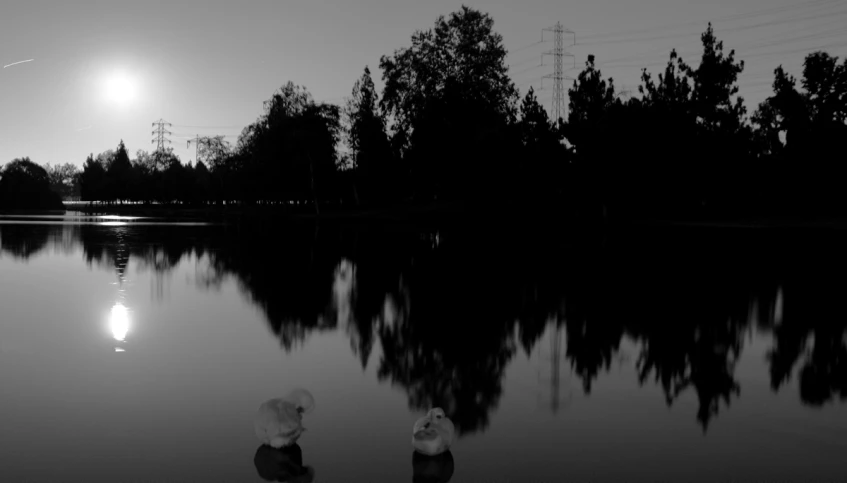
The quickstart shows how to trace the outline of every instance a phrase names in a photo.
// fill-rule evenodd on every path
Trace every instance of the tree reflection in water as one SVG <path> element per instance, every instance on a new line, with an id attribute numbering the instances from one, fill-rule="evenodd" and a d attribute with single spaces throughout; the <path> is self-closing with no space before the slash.
<path id="1" fill-rule="evenodd" d="M 440 406 L 451 416 L 460 435 L 485 430 L 502 394 L 505 370 L 520 349 L 529 355 L 551 323 L 566 333 L 565 358 L 587 394 L 616 358 L 623 337 L 632 338 L 641 349 L 635 362 L 640 384 L 658 383 L 669 405 L 691 390 L 699 400 L 697 418 L 703 429 L 742 392 L 734 370 L 744 350 L 745 335 L 754 330 L 772 335 L 773 343 L 767 354 L 773 391 L 777 391 L 797 373 L 802 403 L 815 406 L 847 398 L 847 314 L 840 300 L 847 283 L 835 276 L 846 267 L 842 236 L 802 233 L 726 233 L 719 230 L 646 230 L 607 234 L 606 242 L 591 238 L 591 232 L 565 240 L 549 234 L 472 230 L 420 231 L 409 229 L 292 226 L 278 230 L 248 226 L 189 228 L 163 226 L 0 225 L 0 251 L 26 262 L 49 248 L 68 252 L 78 243 L 87 262 L 113 270 L 121 280 L 129 260 L 163 278 L 187 256 L 209 262 L 197 285 L 212 289 L 229 277 L 236 281 L 247 298 L 260 307 L 284 350 L 294 350 L 314 331 L 345 330 L 353 354 L 366 369 L 377 340 L 382 348 L 376 369 L 378 379 L 403 388 L 414 411 Z"/>

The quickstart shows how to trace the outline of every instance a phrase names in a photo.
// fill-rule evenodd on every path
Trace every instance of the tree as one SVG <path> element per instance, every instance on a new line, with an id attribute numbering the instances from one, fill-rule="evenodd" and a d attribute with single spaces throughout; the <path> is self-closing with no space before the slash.
<path id="1" fill-rule="evenodd" d="M 692 108 L 700 126 L 708 132 L 723 132 L 733 134 L 743 126 L 746 112 L 742 97 L 738 96 L 737 78 L 744 68 L 744 61 L 735 62 L 735 53 L 732 49 L 728 55 L 724 55 L 723 42 L 716 39 L 710 22 L 707 29 L 701 36 L 703 51 L 700 64 L 696 69 L 686 66 L 686 71 L 691 77 L 693 84 L 691 95 Z"/>
<path id="2" fill-rule="evenodd" d="M 151 172 L 157 169 L 155 157 L 153 153 L 150 153 L 139 148 L 136 153 L 136 158 L 132 162 L 132 166 L 140 166 L 144 167 L 145 171 Z"/>
<path id="3" fill-rule="evenodd" d="M 844 171 L 839 158 L 842 148 L 839 143 L 847 134 L 847 60 L 839 66 L 838 59 L 824 52 L 813 52 L 806 57 L 801 82 L 802 90 L 798 89 L 797 80 L 780 66 L 774 71 L 773 94 L 760 104 L 753 116 L 757 146 L 765 160 L 775 173 L 773 198 L 785 210 L 824 213 L 844 209 L 847 202 L 838 183 Z"/>
<path id="4" fill-rule="evenodd" d="M 522 148 L 521 157 L 521 164 L 518 166 L 522 183 L 520 189 L 522 197 L 548 197 L 559 192 L 563 186 L 564 168 L 570 159 L 567 150 L 561 142 L 562 138 L 562 133 L 558 125 L 551 123 L 546 111 L 538 102 L 534 89 L 530 88 L 521 104 L 518 126 Z"/>
<path id="5" fill-rule="evenodd" d="M 79 178 L 80 172 L 76 165 L 71 163 L 59 164 L 52 166 L 49 163 L 44 166 L 50 180 L 51 189 L 63 199 L 67 199 L 78 198 L 80 194 L 79 187 Z"/>
<path id="6" fill-rule="evenodd" d="M 219 136 L 205 137 L 198 147 L 198 161 L 204 161 L 212 171 L 224 168 L 232 153 L 232 149 L 229 142 L 225 141 L 224 136 L 220 135 Z"/>
<path id="7" fill-rule="evenodd" d="M 610 117 L 613 105 L 617 102 L 613 79 L 604 80 L 601 70 L 596 68 L 594 55 L 589 55 L 584 69 L 578 76 L 569 92 L 569 109 L 568 122 L 563 128 L 566 137 L 575 150 L 576 173 L 584 182 L 576 188 L 577 193 L 576 200 L 601 207 L 604 217 L 608 212 L 610 203 L 615 201 L 611 198 L 621 196 L 619 183 L 624 177 L 617 169 L 620 158 L 615 155 L 607 154 L 612 145 L 625 145 L 621 142 L 611 143 L 607 141 L 612 132 L 625 133 L 625 129 L 612 131 L 609 123 L 614 120 Z"/>
<path id="8" fill-rule="evenodd" d="M 107 169 L 106 175 L 107 185 L 107 199 L 111 201 L 119 200 L 121 203 L 125 200 L 130 199 L 130 192 L 132 184 L 132 165 L 130 161 L 128 153 L 123 141 L 121 140 Z"/>
<path id="9" fill-rule="evenodd" d="M 203 161 L 198 161 L 194 167 L 194 187 L 193 200 L 196 201 L 205 202 L 211 199 L 211 174 Z"/>
<path id="10" fill-rule="evenodd" d="M 736 62 L 734 50 L 724 54 L 723 43 L 716 39 L 711 23 L 701 37 L 703 51 L 698 68 L 686 67 L 692 82 L 690 105 L 696 124 L 694 131 L 696 151 L 692 151 L 690 175 L 686 185 L 691 191 L 691 204 L 724 212 L 737 211 L 750 203 L 748 186 L 755 181 L 751 163 L 752 135 L 746 124 L 746 111 L 743 98 L 738 95 L 737 78 L 744 68 L 744 61 Z"/>
<path id="11" fill-rule="evenodd" d="M 288 82 L 265 103 L 265 113 L 254 123 L 246 127 L 240 135 L 235 154 L 232 159 L 241 180 L 242 197 L 250 201 L 302 201 L 311 198 L 317 210 L 320 196 L 329 196 L 333 193 L 338 160 L 337 147 L 341 132 L 339 107 L 328 104 L 315 104 L 311 95 L 305 88 Z"/>
<path id="12" fill-rule="evenodd" d="M 46 169 L 31 161 L 28 157 L 15 159 L 4 166 L 0 173 L 0 209 L 36 209 L 65 210 L 58 194 L 51 190 L 50 178 Z"/>
<path id="13" fill-rule="evenodd" d="M 513 160 L 506 154 L 512 150 L 510 131 L 516 116 L 517 91 L 508 73 L 502 36 L 494 31 L 492 17 L 464 5 L 459 11 L 438 18 L 433 29 L 417 32 L 411 37 L 411 47 L 396 50 L 393 55 L 381 57 L 380 65 L 385 86 L 380 106 L 390 122 L 393 144 L 407 161 L 418 184 L 417 191 L 424 196 L 468 196 L 469 190 L 478 188 L 497 189 L 497 175 L 504 173 L 505 164 Z"/>
<path id="14" fill-rule="evenodd" d="M 520 131 L 522 144 L 533 149 L 553 141 L 558 144 L 557 133 L 554 125 L 550 121 L 546 111 L 539 103 L 533 88 L 531 86 L 521 104 L 520 111 Z"/>
<path id="15" fill-rule="evenodd" d="M 692 107 L 690 103 L 693 89 L 691 85 L 692 81 L 690 75 L 691 69 L 674 49 L 670 52 L 670 57 L 663 74 L 658 75 L 658 84 L 653 81 L 651 75 L 643 68 L 642 73 L 642 83 L 639 87 L 639 91 L 642 95 L 645 107 L 652 108 L 660 111 L 664 115 L 669 115 L 673 117 L 672 122 L 676 123 L 681 122 L 690 124 L 692 113 Z"/>
<path id="16" fill-rule="evenodd" d="M 85 201 L 100 201 L 104 200 L 104 192 L 106 180 L 106 171 L 104 165 L 94 157 L 93 153 L 88 156 L 83 166 L 83 171 L 80 177 L 81 199 Z"/>
<path id="17" fill-rule="evenodd" d="M 168 204 L 178 201 L 184 201 L 189 197 L 190 193 L 191 185 L 188 181 L 191 175 L 192 168 L 183 164 L 178 157 L 171 152 L 164 153 L 160 159 L 164 164 L 164 170 L 161 172 L 160 183 L 159 201 Z"/>
<path id="18" fill-rule="evenodd" d="M 847 58 L 839 66 L 837 57 L 832 57 L 828 53 L 820 51 L 808 55 L 805 59 L 802 84 L 806 91 L 811 117 L 815 123 L 821 125 L 834 124 L 843 126 L 847 119 Z"/>
<path id="19" fill-rule="evenodd" d="M 384 120 L 379 110 L 379 98 L 376 92 L 369 68 L 366 65 L 363 75 L 354 85 L 351 98 L 349 98 L 343 112 L 345 119 L 345 136 L 351 152 L 352 160 L 358 182 L 362 186 L 366 199 L 375 200 L 383 200 L 394 195 L 401 180 L 400 174 L 392 155 Z"/>
<path id="20" fill-rule="evenodd" d="M 616 99 L 613 79 L 604 80 L 601 71 L 595 67 L 595 59 L 594 55 L 589 55 L 584 69 L 578 76 L 569 92 L 569 111 L 567 129 L 568 139 L 576 148 L 577 153 L 586 152 L 586 154 L 594 147 L 602 144 L 598 139 L 601 127 L 612 105 Z"/>

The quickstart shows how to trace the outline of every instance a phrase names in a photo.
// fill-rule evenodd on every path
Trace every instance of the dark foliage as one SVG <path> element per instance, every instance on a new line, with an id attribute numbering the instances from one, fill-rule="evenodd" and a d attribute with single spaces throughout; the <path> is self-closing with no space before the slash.
<path id="1" fill-rule="evenodd" d="M 46 169 L 25 157 L 8 162 L 0 171 L 0 209 L 15 210 L 19 209 L 64 210 L 64 206 L 59 195 L 51 190 L 51 181 Z"/>

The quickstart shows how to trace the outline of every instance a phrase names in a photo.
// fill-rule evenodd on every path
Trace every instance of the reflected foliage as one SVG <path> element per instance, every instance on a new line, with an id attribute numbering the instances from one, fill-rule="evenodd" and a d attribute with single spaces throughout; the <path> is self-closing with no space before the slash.
<path id="1" fill-rule="evenodd" d="M 780 323 L 774 328 L 775 347 L 767 354 L 771 364 L 771 384 L 775 391 L 790 380 L 796 368 L 799 381 L 800 395 L 804 403 L 817 406 L 836 400 L 847 401 L 847 312 L 840 298 L 844 290 L 844 284 L 824 279 L 812 278 L 785 288 L 786 294 L 792 293 L 791 299 L 787 299 L 782 310 Z"/>
<path id="2" fill-rule="evenodd" d="M 503 231 L 492 238 L 491 231 L 478 229 L 405 229 L 401 227 L 293 226 L 278 230 L 248 225 L 198 228 L 0 224 L 1 253 L 26 260 L 49 248 L 68 250 L 77 243 L 87 263 L 110 270 L 122 281 L 129 264 L 164 277 L 187 257 L 203 261 L 196 284 L 210 289 L 231 278 L 264 314 L 270 330 L 286 351 L 294 350 L 316 331 L 343 330 L 349 338 L 352 355 L 365 370 L 374 370 L 378 379 L 405 391 L 410 409 L 422 412 L 437 406 L 445 409 L 460 436 L 485 430 L 501 399 L 506 369 L 519 352 L 531 355 L 549 327 L 559 327 L 565 334 L 564 360 L 589 396 L 595 383 L 621 359 L 620 346 L 625 337 L 634 342 L 638 352 L 633 361 L 640 384 L 658 384 L 669 406 L 688 393 L 698 399 L 697 420 L 704 429 L 743 392 L 735 372 L 751 330 L 773 340 L 765 355 L 775 392 L 796 378 L 800 401 L 812 407 L 847 399 L 847 314 L 840 298 L 847 286 L 835 276 L 847 267 L 847 257 L 841 252 L 845 236 L 832 233 L 766 231 L 738 233 L 698 229 L 652 229 L 592 232 L 566 238 L 547 232 Z"/>
<path id="3" fill-rule="evenodd" d="M 0 253 L 7 253 L 18 259 L 26 260 L 44 250 L 48 245 L 51 235 L 55 234 L 56 230 L 48 226 L 8 225 L 0 228 Z"/>

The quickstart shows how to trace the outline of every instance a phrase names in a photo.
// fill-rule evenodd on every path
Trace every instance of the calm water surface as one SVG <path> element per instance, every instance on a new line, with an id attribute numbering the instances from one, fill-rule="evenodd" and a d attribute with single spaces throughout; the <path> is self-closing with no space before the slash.
<path id="1" fill-rule="evenodd" d="M 317 226 L 252 227 L 162 223 L 159 219 L 68 217 L 0 217 L 0 481 L 320 481 L 324 482 L 783 481 L 847 481 L 847 323 L 844 236 L 836 232 L 652 229 L 555 235 L 493 227 L 471 230 Z M 284 453 L 259 446 L 251 422 L 260 403 L 299 387 L 310 390 L 318 404 L 303 420 L 307 429 L 296 448 Z M 449 456 L 438 460 L 414 459 L 410 441 L 413 422 L 433 406 L 443 406 L 460 434 Z"/>

